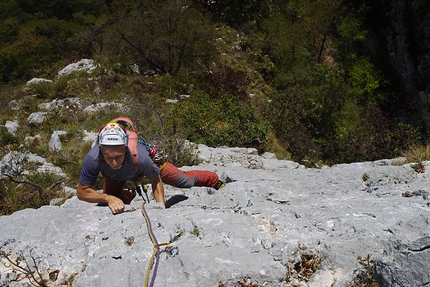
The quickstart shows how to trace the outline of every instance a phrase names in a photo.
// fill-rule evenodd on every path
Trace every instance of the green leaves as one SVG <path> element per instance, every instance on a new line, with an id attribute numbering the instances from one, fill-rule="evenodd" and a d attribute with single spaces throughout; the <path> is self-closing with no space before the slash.
<path id="1" fill-rule="evenodd" d="M 234 96 L 228 95 L 224 95 L 218 100 L 211 100 L 208 95 L 202 93 L 180 102 L 175 107 L 169 117 L 169 127 L 178 132 L 184 133 L 189 140 L 198 143 L 203 143 L 210 146 L 218 146 L 222 145 L 233 146 L 251 146 L 266 140 L 268 132 L 268 124 L 261 120 L 250 106 L 243 104 Z"/>
<path id="2" fill-rule="evenodd" d="M 122 42 L 119 47 L 121 54 L 127 53 L 125 59 L 137 64 L 143 69 L 150 69 L 162 74 L 177 75 L 183 68 L 190 68 L 193 62 L 200 62 L 206 65 L 211 56 L 211 42 L 214 38 L 214 26 L 207 18 L 203 17 L 197 7 L 190 5 L 189 1 L 179 1 L 118 1 L 116 9 L 111 15 L 119 38 Z"/>
<path id="3" fill-rule="evenodd" d="M 352 87 L 356 92 L 360 100 L 364 102 L 369 102 L 375 104 L 382 100 L 382 96 L 378 92 L 379 88 L 384 84 L 384 80 L 382 75 L 366 58 L 361 58 L 354 63 L 350 72 L 350 82 Z"/>

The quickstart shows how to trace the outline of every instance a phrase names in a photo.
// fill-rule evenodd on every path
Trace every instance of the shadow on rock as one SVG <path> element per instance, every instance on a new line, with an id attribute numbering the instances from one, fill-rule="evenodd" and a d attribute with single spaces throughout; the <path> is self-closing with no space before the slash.
<path id="1" fill-rule="evenodd" d="M 169 208 L 174 205 L 182 201 L 184 201 L 188 199 L 188 197 L 184 195 L 174 195 L 166 201 L 166 208 Z"/>

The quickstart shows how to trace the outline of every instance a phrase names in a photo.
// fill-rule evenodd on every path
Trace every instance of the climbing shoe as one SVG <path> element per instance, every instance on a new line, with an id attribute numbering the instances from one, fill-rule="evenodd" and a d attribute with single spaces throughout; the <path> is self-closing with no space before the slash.
<path id="1" fill-rule="evenodd" d="M 221 188 L 225 187 L 226 184 L 223 182 L 219 180 L 215 187 L 213 187 L 217 190 L 221 189 Z"/>

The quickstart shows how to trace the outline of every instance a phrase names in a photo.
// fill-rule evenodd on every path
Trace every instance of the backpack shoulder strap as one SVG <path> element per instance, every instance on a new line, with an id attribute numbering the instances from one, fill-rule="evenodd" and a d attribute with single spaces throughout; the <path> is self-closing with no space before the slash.
<path id="1" fill-rule="evenodd" d="M 136 128 L 134 124 L 129 118 L 125 117 L 118 117 L 113 119 L 112 118 L 111 122 L 115 122 L 121 125 L 126 129 L 128 136 L 128 145 L 127 145 L 130 152 L 133 164 L 137 172 L 138 170 L 139 172 L 138 161 L 138 150 L 137 146 L 138 142 L 138 133 Z"/>

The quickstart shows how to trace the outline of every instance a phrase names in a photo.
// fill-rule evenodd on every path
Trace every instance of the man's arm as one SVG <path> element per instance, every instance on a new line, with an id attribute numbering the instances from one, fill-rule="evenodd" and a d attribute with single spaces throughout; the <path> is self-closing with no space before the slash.
<path id="1" fill-rule="evenodd" d="M 165 203 L 164 186 L 160 176 L 157 177 L 151 180 L 152 188 L 152 189 L 156 202 L 160 202 L 165 208 Z"/>
<path id="2" fill-rule="evenodd" d="M 122 213 L 124 210 L 125 206 L 122 200 L 114 196 L 103 193 L 100 193 L 93 189 L 92 187 L 83 185 L 79 182 L 77 189 L 77 195 L 78 199 L 88 202 L 93 203 L 107 203 L 113 214 Z M 164 188 L 163 190 L 163 198 L 164 196 Z"/>

